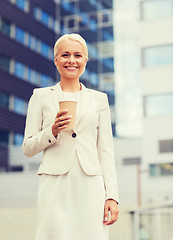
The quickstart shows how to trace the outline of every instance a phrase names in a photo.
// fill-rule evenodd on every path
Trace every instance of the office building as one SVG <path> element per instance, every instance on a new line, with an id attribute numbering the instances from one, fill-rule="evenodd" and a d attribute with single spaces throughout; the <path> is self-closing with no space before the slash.
<path id="1" fill-rule="evenodd" d="M 173 35 L 172 27 L 173 25 L 173 4 L 172 0 L 145 0 L 141 1 L 135 0 L 130 0 L 121 1 L 117 0 L 115 6 L 115 12 L 116 28 L 115 35 L 117 36 L 116 49 L 116 56 L 118 64 L 116 78 L 116 86 L 117 110 L 116 114 L 117 118 L 117 134 L 127 139 L 116 139 L 117 159 L 119 169 L 118 174 L 120 189 L 120 194 L 122 190 L 122 200 L 125 205 L 128 195 L 131 204 L 138 204 L 138 194 L 140 194 L 141 204 L 167 203 L 173 200 L 173 191 L 171 183 L 173 178 L 173 98 Z"/>
<path id="2" fill-rule="evenodd" d="M 0 105 L 0 171 L 19 171 L 37 169 L 40 160 L 26 160 L 21 151 L 21 144 L 23 140 L 23 134 L 25 123 L 25 118 L 27 111 L 27 104 L 34 88 L 50 86 L 54 85 L 59 80 L 59 76 L 53 62 L 53 47 L 56 40 L 60 35 L 73 32 L 81 34 L 87 42 L 89 50 L 89 60 L 85 74 L 81 77 L 81 81 L 88 87 L 106 92 L 110 103 L 112 116 L 112 126 L 114 137 L 116 134 L 115 128 L 114 107 L 115 100 L 114 87 L 114 61 L 113 50 L 114 46 L 113 41 L 113 24 L 112 9 L 113 5 L 112 1 L 100 0 L 64 0 L 60 1 L 56 0 L 4 0 L 0 2 Z"/>

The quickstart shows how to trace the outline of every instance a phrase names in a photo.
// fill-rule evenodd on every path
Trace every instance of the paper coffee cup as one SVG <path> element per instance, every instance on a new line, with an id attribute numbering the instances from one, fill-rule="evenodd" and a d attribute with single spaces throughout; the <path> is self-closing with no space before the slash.
<path id="1" fill-rule="evenodd" d="M 60 103 L 59 101 L 59 106 L 60 110 L 63 110 L 68 109 L 68 112 L 62 116 L 67 116 L 71 115 L 72 116 L 71 120 L 69 124 L 67 124 L 67 128 L 65 129 L 70 129 L 74 130 L 75 129 L 76 115 L 76 110 L 77 102 L 75 101 L 61 101 Z"/>

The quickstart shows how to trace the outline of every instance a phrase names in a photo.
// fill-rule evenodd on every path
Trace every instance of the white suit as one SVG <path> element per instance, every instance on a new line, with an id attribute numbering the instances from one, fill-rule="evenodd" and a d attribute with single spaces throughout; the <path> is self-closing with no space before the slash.
<path id="1" fill-rule="evenodd" d="M 26 122 L 25 134 L 22 148 L 25 155 L 29 157 L 33 156 L 39 152 L 44 151 L 42 161 L 37 174 L 61 175 L 67 173 L 73 165 L 75 156 L 76 153 L 84 172 L 88 175 L 103 175 L 106 192 L 106 199 L 112 198 L 118 202 L 118 192 L 116 179 L 116 175 L 113 140 L 111 126 L 109 105 L 108 104 L 107 95 L 98 91 L 89 89 L 82 84 L 81 97 L 80 105 L 77 111 L 76 122 L 76 126 L 74 130 L 64 130 L 58 135 L 57 140 L 52 133 L 52 126 L 55 120 L 56 115 L 59 110 L 59 103 L 63 98 L 63 92 L 59 83 L 52 87 L 36 89 L 34 91 L 29 102 L 28 111 Z"/>

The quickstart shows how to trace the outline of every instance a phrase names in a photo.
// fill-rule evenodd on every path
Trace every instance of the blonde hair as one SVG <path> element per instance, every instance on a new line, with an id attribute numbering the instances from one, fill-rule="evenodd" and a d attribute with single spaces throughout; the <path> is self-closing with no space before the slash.
<path id="1" fill-rule="evenodd" d="M 72 40 L 77 41 L 81 44 L 83 45 L 84 49 L 85 55 L 88 61 L 88 50 L 86 42 L 80 35 L 75 33 L 70 33 L 72 34 L 66 34 L 60 37 L 56 42 L 54 46 L 54 57 L 55 57 L 58 51 L 59 44 L 63 41 L 68 39 Z"/>

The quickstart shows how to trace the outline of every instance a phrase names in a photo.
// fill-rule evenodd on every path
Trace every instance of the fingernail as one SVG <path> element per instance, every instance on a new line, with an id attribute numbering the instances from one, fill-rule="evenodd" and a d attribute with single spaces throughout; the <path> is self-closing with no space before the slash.
<path id="1" fill-rule="evenodd" d="M 105 221 L 108 221 L 108 219 L 109 218 L 105 217 Z"/>

